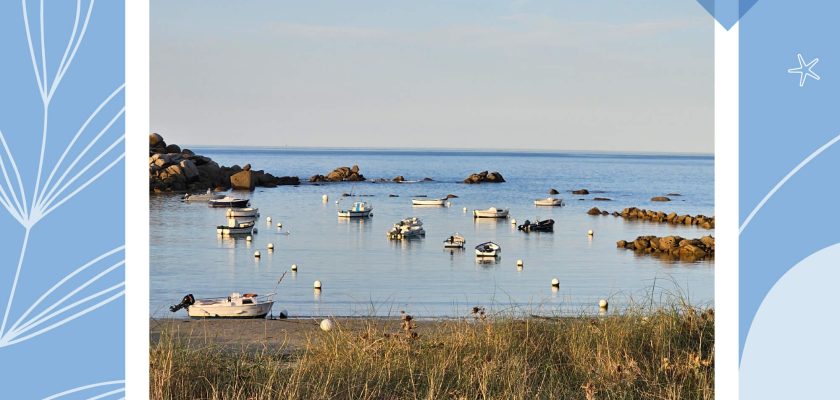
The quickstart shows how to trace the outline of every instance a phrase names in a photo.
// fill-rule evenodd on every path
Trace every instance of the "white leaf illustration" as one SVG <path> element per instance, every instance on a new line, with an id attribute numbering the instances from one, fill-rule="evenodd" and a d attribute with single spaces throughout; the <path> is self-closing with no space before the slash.
<path id="1" fill-rule="evenodd" d="M 106 399 L 119 399 L 124 398 L 125 388 L 125 380 L 115 380 L 113 381 L 108 381 L 92 384 L 82 386 L 61 392 L 44 398 L 43 400 L 68 399 L 71 398 L 84 398 L 89 400 Z"/>

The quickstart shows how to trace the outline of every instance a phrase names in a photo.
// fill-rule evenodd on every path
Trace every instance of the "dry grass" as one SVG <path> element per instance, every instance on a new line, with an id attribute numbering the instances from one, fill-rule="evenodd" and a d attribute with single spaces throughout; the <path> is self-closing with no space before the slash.
<path id="1" fill-rule="evenodd" d="M 165 333 L 151 348 L 150 388 L 153 399 L 588 399 L 714 399 L 714 314 L 712 309 L 702 311 L 681 305 L 643 312 L 629 311 L 619 316 L 595 317 L 545 318 L 484 317 L 476 313 L 473 319 L 434 322 L 434 327 L 417 335 L 414 324 L 422 326 L 424 321 L 403 321 L 402 330 L 388 332 L 373 320 L 362 331 L 343 329 L 340 322 L 335 330 L 311 335 L 302 349 L 233 349 L 212 345 L 194 346 Z"/>

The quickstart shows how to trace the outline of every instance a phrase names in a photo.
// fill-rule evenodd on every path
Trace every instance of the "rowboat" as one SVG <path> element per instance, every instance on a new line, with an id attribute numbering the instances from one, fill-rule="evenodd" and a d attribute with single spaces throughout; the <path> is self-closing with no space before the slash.
<path id="1" fill-rule="evenodd" d="M 444 241 L 444 248 L 464 248 L 466 242 L 465 238 L 458 233 L 455 233 Z"/>
<path id="2" fill-rule="evenodd" d="M 489 242 L 481 243 L 475 247 L 476 257 L 496 257 L 502 251 L 499 245 L 491 241 Z"/>
<path id="3" fill-rule="evenodd" d="M 258 208 L 252 208 L 229 208 L 226 213 L 227 218 L 256 218 L 260 216 Z"/>
<path id="4" fill-rule="evenodd" d="M 270 311 L 274 303 L 273 299 L 274 293 L 266 295 L 259 295 L 252 293 L 242 294 L 235 292 L 226 297 L 197 299 L 191 294 L 186 295 L 179 304 L 170 307 L 170 311 L 175 312 L 185 307 L 190 318 L 223 318 L 244 319 L 265 318 Z"/>
<path id="5" fill-rule="evenodd" d="M 212 199 L 207 202 L 210 207 L 219 207 L 242 208 L 247 207 L 249 200 L 245 199 L 236 198 L 229 196 L 225 196 L 218 199 Z"/>
<path id="6" fill-rule="evenodd" d="M 474 218 L 508 218 L 509 209 L 502 209 L 494 207 L 491 207 L 485 210 L 474 210 L 473 212 Z"/>
<path id="7" fill-rule="evenodd" d="M 436 199 L 418 199 L 414 198 L 412 201 L 412 206 L 444 206 L 447 200 L 446 198 Z"/>
<path id="8" fill-rule="evenodd" d="M 537 206 L 563 206 L 565 205 L 562 199 L 550 197 L 543 199 L 538 199 L 534 201 L 534 205 Z"/>
<path id="9" fill-rule="evenodd" d="M 352 208 L 345 210 L 338 210 L 338 217 L 347 218 L 357 218 L 368 217 L 372 216 L 373 207 L 366 202 L 361 201 L 354 202 Z"/>

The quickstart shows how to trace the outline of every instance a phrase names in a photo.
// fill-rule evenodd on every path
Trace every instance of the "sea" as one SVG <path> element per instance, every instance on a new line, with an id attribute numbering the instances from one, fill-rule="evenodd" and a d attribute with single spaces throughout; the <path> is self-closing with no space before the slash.
<path id="1" fill-rule="evenodd" d="M 248 198 L 261 214 L 251 240 L 217 236 L 216 225 L 226 224 L 225 209 L 209 208 L 205 202 L 183 202 L 178 194 L 150 194 L 150 314 L 151 318 L 185 317 L 185 313 L 173 314 L 167 309 L 189 292 L 198 298 L 226 296 L 233 292 L 262 294 L 276 292 L 273 316 L 284 311 L 289 317 L 356 316 L 397 316 L 403 311 L 420 318 L 468 317 L 473 307 L 482 307 L 489 313 L 513 315 L 582 315 L 604 313 L 597 304 L 602 298 L 609 302 L 608 312 L 619 313 L 637 307 L 686 301 L 699 307 L 714 306 L 714 259 L 691 262 L 663 259 L 615 247 L 618 240 L 631 240 L 642 235 L 679 235 L 691 239 L 715 233 L 698 227 L 623 220 L 619 217 L 586 215 L 592 206 L 609 212 L 635 207 L 687 214 L 714 215 L 714 158 L 710 155 L 691 155 L 396 149 L 275 148 L 271 149 L 194 147 L 190 149 L 223 165 L 246 165 L 279 176 L 301 176 L 302 185 L 259 188 L 252 192 L 232 192 L 235 196 Z M 328 173 L 337 167 L 357 165 L 368 181 L 315 184 L 306 183 L 309 176 Z M 385 232 L 406 216 L 422 220 L 426 237 L 408 240 L 388 240 Z M 341 219 L 336 210 L 350 207 L 353 201 L 365 201 L 374 207 L 372 218 Z M 511 222 L 554 218 L 554 233 L 520 232 Z M 471 174 L 486 170 L 502 173 L 506 183 L 469 185 L 461 182 Z M 501 245 L 500 257 L 489 262 L 475 258 L 474 245 L 491 240 Z M 472 209 L 510 208 L 509 220 L 473 219 Z M 451 194 L 455 196 L 446 207 L 412 206 L 411 198 L 439 198 Z M 533 200 L 546 197 L 553 187 L 565 201 L 564 207 L 536 207 Z M 443 241 L 457 231 L 467 239 L 465 250 L 444 250 Z M 676 192 L 669 202 L 651 202 L 650 198 Z M 400 174 L 410 183 L 376 182 L 379 178 L 390 180 Z M 573 195 L 571 190 L 586 188 L 590 195 Z M 322 282 L 322 290 L 313 290 L 315 280 Z M 551 287 L 552 278 L 559 280 L 559 287 Z M 611 201 L 594 201 L 597 196 Z"/>

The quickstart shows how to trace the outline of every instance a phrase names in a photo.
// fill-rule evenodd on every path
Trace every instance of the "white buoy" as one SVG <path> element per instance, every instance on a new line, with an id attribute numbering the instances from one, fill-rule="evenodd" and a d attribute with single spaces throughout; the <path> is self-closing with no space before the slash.
<path id="1" fill-rule="evenodd" d="M 314 289 L 316 289 L 320 290 L 322 287 L 321 281 L 319 280 L 315 280 L 313 284 Z"/>
<path id="2" fill-rule="evenodd" d="M 261 256 L 261 255 L 259 251 L 255 251 L 254 256 L 256 258 L 260 258 Z"/>
<path id="3" fill-rule="evenodd" d="M 328 195 L 326 194 L 325 193 L 322 197 L 322 201 L 325 203 L 329 202 L 328 201 Z"/>
<path id="4" fill-rule="evenodd" d="M 608 307 L 608 301 L 605 299 L 600 299 L 599 302 L 599 307 L 603 309 L 609 308 Z"/>
<path id="5" fill-rule="evenodd" d="M 291 271 L 297 271 L 298 267 L 297 264 L 292 264 L 291 267 Z"/>
<path id="6" fill-rule="evenodd" d="M 516 219 L 512 219 L 511 223 L 512 225 L 516 225 L 517 221 L 516 223 Z"/>
<path id="7" fill-rule="evenodd" d="M 278 228 L 282 228 L 282 223 L 277 223 L 276 227 Z"/>
<path id="8" fill-rule="evenodd" d="M 559 280 L 557 278 L 553 278 L 551 281 L 551 286 L 554 287 L 559 287 Z"/>
<path id="9" fill-rule="evenodd" d="M 468 211 L 467 207 L 463 207 L 463 212 L 467 212 Z"/>
<path id="10" fill-rule="evenodd" d="M 268 243 L 267 245 L 267 249 L 269 250 L 273 250 L 274 248 L 274 247 L 273 243 Z"/>
<path id="11" fill-rule="evenodd" d="M 589 236 L 593 236 L 594 234 L 593 230 L 589 229 L 591 230 L 588 230 L 587 235 Z"/>
<path id="12" fill-rule="evenodd" d="M 446 205 L 448 206 L 446 207 L 451 207 L 452 203 L 449 201 L 447 201 Z"/>
<path id="13" fill-rule="evenodd" d="M 524 266 L 523 260 L 520 259 L 516 261 L 516 266 L 521 268 L 522 267 Z"/>
<path id="14" fill-rule="evenodd" d="M 329 319 L 325 319 L 321 321 L 320 325 L 320 329 L 326 332 L 328 332 L 332 330 L 334 326 L 333 322 Z"/>
<path id="15" fill-rule="evenodd" d="M 246 237 L 246 241 L 250 242 L 251 240 L 252 242 L 252 237 L 253 236 L 249 235 Z"/>
<path id="16" fill-rule="evenodd" d="M 266 218 L 266 222 L 270 223 L 272 220 L 273 219 L 269 216 L 267 217 Z"/>

